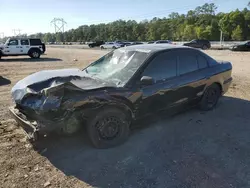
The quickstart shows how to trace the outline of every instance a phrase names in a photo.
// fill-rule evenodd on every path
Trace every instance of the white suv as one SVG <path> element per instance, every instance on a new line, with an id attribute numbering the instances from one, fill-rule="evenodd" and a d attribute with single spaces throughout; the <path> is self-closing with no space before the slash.
<path id="1" fill-rule="evenodd" d="M 123 43 L 115 42 L 105 42 L 105 44 L 101 45 L 100 48 L 103 49 L 116 49 L 124 46 L 124 44 Z"/>
<path id="2" fill-rule="evenodd" d="M 0 59 L 4 56 L 15 56 L 28 55 L 32 58 L 40 58 L 40 55 L 44 53 L 46 49 L 45 48 L 45 44 L 40 41 L 42 40 L 39 39 L 23 38 L 9 38 L 5 43 L 4 45 L 0 45 Z"/>

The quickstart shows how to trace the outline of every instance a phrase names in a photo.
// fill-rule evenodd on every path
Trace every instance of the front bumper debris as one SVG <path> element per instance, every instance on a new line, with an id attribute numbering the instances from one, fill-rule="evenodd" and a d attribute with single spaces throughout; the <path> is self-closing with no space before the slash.
<path id="1" fill-rule="evenodd" d="M 34 141 L 38 140 L 39 132 L 38 126 L 36 121 L 31 121 L 27 119 L 27 117 L 16 108 L 12 107 L 10 107 L 9 110 L 14 119 L 17 121 L 17 125 L 22 127 L 22 128 L 30 141 Z"/>

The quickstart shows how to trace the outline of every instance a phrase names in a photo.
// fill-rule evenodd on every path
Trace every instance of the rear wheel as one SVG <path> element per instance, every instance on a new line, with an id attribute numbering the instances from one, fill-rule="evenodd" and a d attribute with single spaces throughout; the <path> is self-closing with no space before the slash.
<path id="1" fill-rule="evenodd" d="M 115 108 L 107 108 L 107 109 L 100 111 L 87 125 L 87 129 L 89 137 L 93 145 L 97 148 L 108 148 L 116 146 L 121 144 L 128 138 L 130 130 L 129 125 L 130 120 L 129 122 L 127 115 L 122 110 Z"/>
<path id="2" fill-rule="evenodd" d="M 208 48 L 208 46 L 207 45 L 203 45 L 202 48 L 203 50 L 207 50 Z"/>
<path id="3" fill-rule="evenodd" d="M 218 84 L 214 84 L 210 86 L 206 89 L 206 90 L 204 94 L 200 103 L 200 109 L 206 111 L 211 110 L 216 106 L 220 96 L 221 96 L 221 90 Z"/>
<path id="4" fill-rule="evenodd" d="M 113 45 L 112 49 L 116 49 L 115 45 L 114 47 Z"/>
<path id="5" fill-rule="evenodd" d="M 102 47 L 101 45 L 101 49 L 104 49 L 103 45 Z"/>
<path id="6" fill-rule="evenodd" d="M 32 50 L 30 53 L 30 57 L 36 59 L 40 58 L 41 52 L 38 50 Z"/>

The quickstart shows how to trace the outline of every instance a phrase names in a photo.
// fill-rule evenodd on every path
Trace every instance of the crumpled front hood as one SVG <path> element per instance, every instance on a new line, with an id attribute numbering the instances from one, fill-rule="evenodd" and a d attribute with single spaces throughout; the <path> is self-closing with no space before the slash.
<path id="1" fill-rule="evenodd" d="M 12 97 L 15 102 L 19 104 L 22 99 L 22 98 L 28 94 L 35 94 L 40 93 L 45 89 L 52 88 L 66 83 L 70 83 L 77 87 L 78 88 L 85 90 L 89 90 L 104 87 L 114 87 L 114 85 L 111 85 L 106 82 L 89 77 L 87 77 L 86 73 L 78 69 L 62 69 L 58 70 L 53 70 L 41 71 L 28 76 L 18 82 L 17 83 L 12 89 Z"/>
<path id="2" fill-rule="evenodd" d="M 35 83 L 36 83 L 51 79 L 52 78 L 60 77 L 73 76 L 81 76 L 83 72 L 78 69 L 61 69 L 59 70 L 48 70 L 42 71 L 32 74 L 28 76 L 16 83 L 12 89 L 12 93 L 15 90 L 22 89 L 26 88 L 26 87 Z"/>

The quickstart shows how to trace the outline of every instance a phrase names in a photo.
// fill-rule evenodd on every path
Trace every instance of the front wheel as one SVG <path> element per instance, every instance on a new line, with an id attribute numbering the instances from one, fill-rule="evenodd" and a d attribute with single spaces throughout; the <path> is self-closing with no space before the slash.
<path id="1" fill-rule="evenodd" d="M 200 109 L 206 111 L 211 110 L 216 106 L 220 96 L 221 96 L 221 90 L 218 84 L 214 84 L 210 86 L 206 89 L 206 90 L 201 100 L 200 105 Z"/>
<path id="2" fill-rule="evenodd" d="M 87 129 L 89 137 L 93 145 L 97 148 L 109 148 L 122 144 L 128 138 L 130 131 L 129 125 L 129 121 L 127 115 L 122 110 L 115 108 L 111 107 L 101 111 L 98 113 L 96 115 L 87 125 Z"/>
<path id="3" fill-rule="evenodd" d="M 101 45 L 101 49 L 104 49 L 103 45 L 102 47 Z"/>
<path id="4" fill-rule="evenodd" d="M 116 49 L 115 45 L 114 47 L 113 45 L 112 49 Z"/>

